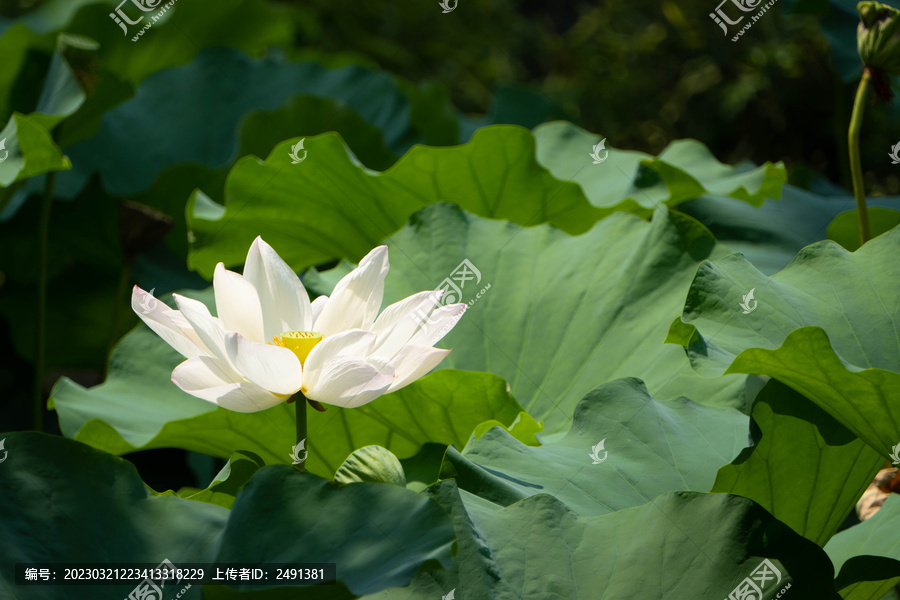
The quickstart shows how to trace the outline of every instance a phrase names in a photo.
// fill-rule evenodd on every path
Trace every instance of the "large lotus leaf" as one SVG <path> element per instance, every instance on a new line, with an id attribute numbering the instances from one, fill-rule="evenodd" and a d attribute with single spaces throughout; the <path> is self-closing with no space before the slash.
<path id="1" fill-rule="evenodd" d="M 70 2 L 54 11 L 54 17 L 62 20 L 53 27 L 98 41 L 98 60 L 85 65 L 84 79 L 93 91 L 86 107 L 72 123 L 68 123 L 58 138 L 63 148 L 82 138 L 93 136 L 99 126 L 99 119 L 105 111 L 134 95 L 134 88 L 153 72 L 189 62 L 206 46 L 226 46 L 240 49 L 251 54 L 259 54 L 270 46 L 289 42 L 294 34 L 291 20 L 281 18 L 284 11 L 261 0 L 226 0 L 209 5 L 198 3 L 177 3 L 165 12 L 165 17 L 153 22 L 154 13 L 164 9 L 162 5 L 147 13 L 140 11 L 135 4 L 96 0 L 85 6 Z M 130 27 L 132 34 L 150 21 L 152 31 L 141 37 L 138 43 L 133 42 L 111 18 L 118 7 L 128 18 L 139 19 L 140 23 Z M 19 38 L 26 22 L 33 27 L 49 3 L 21 18 L 3 37 L 14 31 Z M 51 35 L 38 36 L 31 34 L 33 47 L 43 49 Z M 0 18 L 0 31 L 4 27 Z"/>
<path id="2" fill-rule="evenodd" d="M 900 497 L 891 493 L 876 514 L 865 521 L 835 535 L 825 547 L 837 574 L 835 583 L 845 600 L 878 600 L 895 585 L 900 577 L 900 541 L 895 533 L 900 525 Z"/>
<path id="3" fill-rule="evenodd" d="M 356 596 L 376 592 L 387 587 L 406 585 L 419 569 L 450 567 L 452 547 L 456 540 L 452 521 L 438 503 L 425 496 L 396 486 L 373 483 L 336 484 L 283 465 L 264 468 L 244 488 L 238 496 L 222 536 L 215 562 L 280 563 L 336 563 L 339 578 Z M 330 600 L 342 597 L 326 586 L 304 590 L 302 598 Z M 259 586 L 233 588 L 259 590 Z"/>
<path id="4" fill-rule="evenodd" d="M 504 508 L 457 489 L 451 481 L 444 481 L 427 490 L 453 518 L 460 549 L 450 570 L 418 574 L 410 586 L 367 596 L 365 600 L 411 600 L 438 599 L 455 589 L 457 599 L 510 600 L 525 598 L 563 598 L 570 600 L 637 598 L 663 598 L 667 600 L 724 599 L 767 558 L 779 572 L 780 580 L 768 577 L 763 598 L 769 600 L 786 587 L 802 598 L 839 599 L 832 586 L 832 567 L 825 553 L 814 544 L 791 531 L 752 501 L 729 495 L 676 492 L 661 496 L 644 505 L 590 518 L 577 514 L 553 497 L 540 493 Z"/>
<path id="5" fill-rule="evenodd" d="M 80 9 L 65 25 L 65 31 L 80 34 L 98 42 L 98 59 L 85 66 L 86 80 L 92 92 L 83 109 L 65 123 L 55 139 L 66 149 L 79 141 L 93 137 L 101 127 L 101 120 L 105 113 L 134 96 L 136 87 L 148 76 L 160 70 L 188 63 L 206 46 L 236 48 L 256 56 L 273 45 L 288 43 L 293 37 L 293 24 L 282 17 L 284 10 L 273 6 L 263 0 L 226 0 L 208 5 L 200 3 L 176 3 L 166 8 L 164 0 L 150 0 L 143 3 L 157 6 L 149 12 L 138 10 L 136 3 L 107 1 L 90 4 Z M 71 197 L 81 189 L 83 182 L 77 171 L 66 175 L 57 190 L 59 196 Z M 145 145 L 159 144 L 158 139 L 126 139 L 121 147 L 128 149 L 121 154 L 143 154 Z M 117 14 L 140 22 L 126 27 L 132 35 L 127 35 L 113 19 Z M 150 106 L 142 121 L 159 123 L 156 107 Z M 135 33 L 149 23 L 150 27 L 137 41 L 133 41 Z M 72 158 L 77 170 L 81 157 L 77 156 Z M 161 19 L 153 20 L 160 11 L 165 12 Z M 109 155 L 108 147 L 98 151 Z M 173 138 L 183 132 L 171 132 Z"/>
<path id="6" fill-rule="evenodd" d="M 51 392 L 51 404 L 56 407 L 63 435 L 118 455 L 141 449 L 177 447 L 227 459 L 237 450 L 255 452 L 269 464 L 291 464 L 290 452 L 295 440 L 295 404 L 284 404 L 254 414 L 228 411 L 182 392 L 170 381 L 172 369 L 184 359 L 142 324 L 122 339 L 111 357 L 108 377 L 105 382 L 88 390 L 63 377 Z M 412 457 L 427 442 L 464 447 L 477 424 L 494 418 L 509 426 L 521 410 L 502 379 L 491 374 L 444 371 L 432 374 L 399 391 L 356 409 L 329 408 L 323 413 L 308 409 L 308 470 L 330 478 L 354 449 L 373 444 L 384 446 L 400 458 Z M 186 294 L 212 304 L 212 295 L 210 291 Z"/>
<path id="7" fill-rule="evenodd" d="M 776 380 L 770 380 L 757 397 L 752 410 L 754 445 L 744 450 L 733 463 L 721 468 L 711 491 L 740 495 L 754 500 L 794 530 L 820 545 L 824 545 L 838 529 L 853 509 L 858 499 L 876 474 L 883 458 L 823 410 L 796 392 Z"/>
<path id="8" fill-rule="evenodd" d="M 408 490 L 380 484 L 338 485 L 284 465 L 261 469 L 241 490 L 231 511 L 205 502 L 193 502 L 171 494 L 151 495 L 130 463 L 70 440 L 33 433 L 13 433 L 5 436 L 6 456 L 0 473 L 3 545 L 0 558 L 6 565 L 22 562 L 158 563 L 167 558 L 176 565 L 183 562 L 288 563 L 336 562 L 340 585 L 307 589 L 303 598 L 341 600 L 408 583 L 418 569 L 449 565 L 455 537 L 451 521 L 436 502 Z M 135 585 L 43 587 L 18 588 L 8 568 L 0 574 L 0 589 L 8 592 L 3 598 L 56 599 L 64 589 L 66 599 L 125 598 Z"/>
<path id="9" fill-rule="evenodd" d="M 291 98 L 282 106 L 274 110 L 249 113 L 242 119 L 240 127 L 240 147 L 236 156 L 266 155 L 287 136 L 301 134 L 310 136 L 328 131 L 335 131 L 341 134 L 356 157 L 365 164 L 374 168 L 388 168 L 396 159 L 396 155 L 387 147 L 380 129 L 366 121 L 343 101 L 309 95 L 299 95 Z M 173 216 L 184 215 L 186 200 L 199 185 L 208 194 L 221 195 L 231 164 L 215 169 L 196 163 L 183 163 L 167 168 L 160 172 L 152 187 L 144 193 L 136 196 L 137 200 Z M 179 255 L 186 256 L 188 249 L 188 232 L 184 219 L 179 219 L 166 241 Z"/>
<path id="10" fill-rule="evenodd" d="M 234 48 L 203 49 L 190 64 L 161 71 L 147 78 L 138 89 L 135 97 L 105 114 L 99 132 L 92 138 L 74 145 L 69 152 L 77 169 L 61 181 L 64 193 L 71 195 L 82 188 L 87 177 L 96 170 L 100 172 L 107 190 L 116 195 L 132 195 L 147 190 L 162 169 L 187 162 L 214 168 L 222 167 L 235 160 L 238 150 L 238 122 L 247 113 L 277 109 L 293 96 L 302 93 L 342 100 L 366 121 L 382 131 L 389 146 L 397 151 L 405 150 L 408 137 L 413 136 L 408 120 L 409 105 L 387 73 L 354 66 L 328 69 L 313 61 L 287 63 L 274 58 L 252 59 Z M 139 147 L 142 151 L 111 154 L 104 150 L 111 148 Z M 282 158 L 290 166 L 286 147 Z"/>
<path id="11" fill-rule="evenodd" d="M 12 564 L 32 562 L 160 563 L 167 558 L 172 562 L 210 562 L 214 560 L 218 540 L 229 514 L 226 508 L 166 495 L 152 495 L 131 463 L 81 444 L 55 436 L 28 432 L 3 434 L 5 450 L 0 472 L 0 535 L 4 541 L 0 548 L 0 563 L 8 566 L 0 571 L 0 596 L 11 599 L 30 600 L 125 598 L 136 585 L 70 586 L 15 586 Z"/>
<path id="12" fill-rule="evenodd" d="M 685 398 L 662 402 L 651 397 L 641 381 L 634 379 L 622 379 L 602 385 L 588 394 L 576 407 L 572 427 L 564 438 L 536 447 L 527 447 L 499 428 L 494 428 L 477 441 L 468 445 L 462 453 L 449 448 L 441 476 L 455 478 L 459 487 L 504 507 L 534 494 L 551 494 L 580 515 L 600 515 L 645 503 L 662 494 L 677 490 L 706 491 L 713 485 L 716 469 L 732 460 L 747 443 L 747 417 L 735 409 L 712 408 L 696 404 Z M 604 447 L 593 452 L 601 441 Z"/>
<path id="13" fill-rule="evenodd" d="M 435 202 L 448 201 L 481 216 L 508 220 L 524 226 L 548 222 L 572 234 L 583 233 L 599 220 L 616 211 L 631 211 L 648 217 L 657 201 L 644 199 L 647 190 L 669 197 L 672 204 L 705 194 L 706 189 L 680 167 L 646 155 L 628 158 L 632 173 L 623 174 L 611 165 L 595 177 L 586 175 L 580 186 L 571 180 L 571 161 L 590 163 L 588 142 L 572 134 L 572 124 L 558 123 L 532 134 L 518 126 L 498 125 L 479 129 L 468 143 L 450 148 L 414 147 L 386 172 L 372 173 L 357 163 L 335 136 L 318 136 L 305 141 L 309 154 L 301 168 L 292 165 L 288 155 L 295 138 L 276 147 L 263 163 L 250 156 L 238 162 L 230 173 L 224 193 L 225 205 L 214 210 L 199 205 L 212 204 L 198 194 L 187 210 L 193 241 L 189 258 L 190 266 L 208 278 L 218 260 L 228 265 L 239 264 L 244 256 L 236 249 L 261 234 L 274 245 L 292 245 L 296 249 L 285 259 L 297 270 L 336 259 L 359 260 L 373 244 L 396 231 L 418 209 Z M 674 147 L 666 154 L 679 164 L 687 161 L 708 188 L 761 202 L 765 196 L 780 194 L 783 172 L 772 166 L 745 176 L 736 175 L 693 142 Z M 751 196 L 743 188 L 753 180 L 759 187 Z M 648 165 L 634 172 L 643 158 Z M 298 244 L 295 231 L 305 232 Z"/>
<path id="14" fill-rule="evenodd" d="M 703 374 L 744 373 L 764 374 L 777 378 L 819 405 L 872 447 L 888 456 L 891 448 L 900 441 L 900 419 L 893 410 L 900 402 L 900 339 L 898 335 L 898 299 L 900 295 L 900 261 L 896 260 L 900 246 L 900 227 L 873 239 L 853 254 L 831 241 L 820 242 L 804 248 L 787 268 L 768 279 L 738 254 L 702 264 L 690 289 L 682 318 L 674 322 L 668 340 L 684 345 L 696 371 Z M 754 289 L 754 298 L 747 297 Z"/>
<path id="15" fill-rule="evenodd" d="M 516 126 L 500 125 L 480 129 L 468 144 L 451 147 L 414 147 L 389 170 L 379 174 L 369 171 L 355 161 L 338 135 L 326 134 L 306 139 L 307 158 L 299 165 L 292 165 L 288 153 L 296 139 L 278 145 L 263 163 L 251 156 L 240 160 L 229 174 L 225 192 L 225 206 L 209 217 L 208 201 L 199 203 L 197 197 L 188 207 L 188 223 L 192 236 L 189 266 L 209 278 L 217 262 L 233 265 L 242 263 L 249 243 L 259 234 L 276 248 L 283 248 L 281 256 L 296 270 L 342 258 L 358 260 L 380 241 L 402 227 L 411 214 L 428 204 L 447 200 L 485 217 L 509 219 L 523 225 L 548 221 L 572 233 L 582 233 L 602 215 L 588 203 L 576 184 L 558 180 L 534 161 L 534 136 L 527 130 Z"/>
<path id="16" fill-rule="evenodd" d="M 788 178 L 783 164 L 768 163 L 755 169 L 740 169 L 720 163 L 703 144 L 695 140 L 679 140 L 672 143 L 657 157 L 637 151 L 618 150 L 609 146 L 597 153 L 603 162 L 595 164 L 591 154 L 593 147 L 605 138 L 566 122 L 558 121 L 540 125 L 534 129 L 538 162 L 545 166 L 560 180 L 578 182 L 593 206 L 615 210 L 625 210 L 648 218 L 659 204 L 673 206 L 705 194 L 728 196 L 759 206 L 768 198 L 780 198 L 782 186 Z"/>
<path id="17" fill-rule="evenodd" d="M 745 378 L 706 379 L 692 373 L 682 352 L 663 345 L 670 315 L 677 315 L 699 263 L 729 253 L 695 220 L 661 208 L 650 223 L 628 213 L 617 213 L 597 223 L 590 232 L 574 237 L 548 225 L 526 228 L 471 215 L 450 204 L 438 204 L 421 210 L 404 229 L 387 240 L 392 268 L 386 283 L 385 303 L 392 303 L 419 290 L 439 288 L 466 259 L 478 271 L 477 278 L 468 280 L 460 290 L 458 278 L 451 281 L 453 300 L 472 303 L 463 317 L 441 343 L 454 349 L 440 367 L 496 373 L 509 381 L 514 396 L 536 420 L 545 422 L 545 435 L 565 430 L 580 399 L 599 384 L 623 377 L 642 378 L 653 397 L 664 400 L 685 396 L 706 404 L 744 406 L 746 399 Z M 337 277 L 328 272 L 317 278 L 307 274 L 308 289 L 328 294 Z M 338 275 L 347 267 L 337 267 Z"/>
<path id="18" fill-rule="evenodd" d="M 791 185 L 785 185 L 780 201 L 770 201 L 759 207 L 724 197 L 704 196 L 680 205 L 677 209 L 693 217 L 708 227 L 718 240 L 736 252 L 740 252 L 758 269 L 767 275 L 771 275 L 786 267 L 803 247 L 828 238 L 827 231 L 834 218 L 855 206 L 855 199 L 842 190 L 836 195 L 810 192 Z M 868 199 L 870 207 L 896 205 L 898 199 L 886 197 L 873 197 Z"/>

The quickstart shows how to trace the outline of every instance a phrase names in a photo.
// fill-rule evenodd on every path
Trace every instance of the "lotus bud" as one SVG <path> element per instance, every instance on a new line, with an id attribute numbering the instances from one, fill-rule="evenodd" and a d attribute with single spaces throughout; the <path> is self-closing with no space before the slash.
<path id="1" fill-rule="evenodd" d="M 858 3 L 858 10 L 860 17 L 857 33 L 857 45 L 860 56 L 866 68 L 878 71 L 880 75 L 893 76 L 900 75 L 900 11 L 890 6 L 876 2 L 867 1 Z"/>

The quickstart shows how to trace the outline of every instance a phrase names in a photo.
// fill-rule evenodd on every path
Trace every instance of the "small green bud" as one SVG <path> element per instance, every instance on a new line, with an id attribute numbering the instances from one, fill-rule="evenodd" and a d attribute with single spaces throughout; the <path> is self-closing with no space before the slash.
<path id="1" fill-rule="evenodd" d="M 900 11 L 892 7 L 878 2 L 866 1 L 858 3 L 858 10 L 860 17 L 857 33 L 857 45 L 859 54 L 865 67 L 879 71 L 884 75 L 891 76 L 900 75 Z"/>

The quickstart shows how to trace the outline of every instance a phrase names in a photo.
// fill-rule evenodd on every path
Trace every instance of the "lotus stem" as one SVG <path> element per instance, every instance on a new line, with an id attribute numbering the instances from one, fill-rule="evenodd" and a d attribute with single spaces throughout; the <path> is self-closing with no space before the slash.
<path id="1" fill-rule="evenodd" d="M 44 373 L 45 369 L 47 302 L 47 262 L 50 218 L 55 183 L 56 173 L 51 171 L 46 176 L 39 223 L 38 240 L 39 245 L 38 266 L 37 313 L 37 321 L 34 384 L 33 388 L 32 423 L 33 429 L 43 431 L 44 402 L 43 393 Z"/>
<path id="2" fill-rule="evenodd" d="M 865 102 L 871 87 L 871 74 L 867 67 L 863 72 L 857 91 L 848 133 L 849 154 L 853 188 L 856 204 L 859 225 L 860 245 L 866 243 L 870 238 L 870 230 L 861 163 L 860 159 L 859 138 L 862 122 Z"/>
<path id="3" fill-rule="evenodd" d="M 304 394 L 298 391 L 292 398 L 296 407 L 296 445 L 307 439 L 307 400 Z M 305 471 L 305 460 L 294 466 L 301 471 Z M 308 443 L 306 456 L 308 457 Z"/>

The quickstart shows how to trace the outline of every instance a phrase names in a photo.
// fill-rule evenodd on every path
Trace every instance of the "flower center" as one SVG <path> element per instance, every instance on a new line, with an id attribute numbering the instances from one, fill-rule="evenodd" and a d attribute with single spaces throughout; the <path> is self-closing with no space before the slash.
<path id="1" fill-rule="evenodd" d="M 300 331 L 283 332 L 280 336 L 273 337 L 273 344 L 279 346 L 284 347 L 292 351 L 298 357 L 302 366 L 311 351 L 324 337 L 319 332 Z"/>

